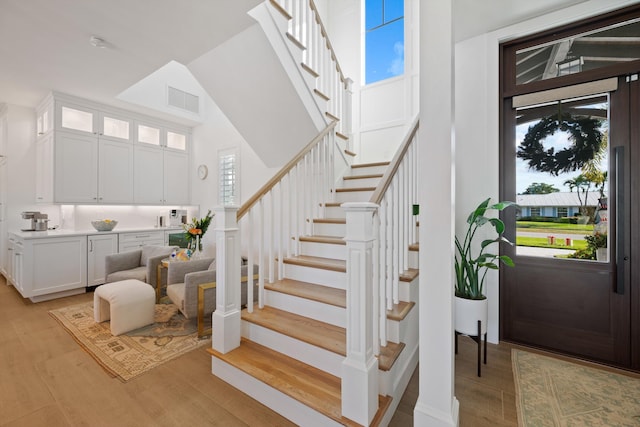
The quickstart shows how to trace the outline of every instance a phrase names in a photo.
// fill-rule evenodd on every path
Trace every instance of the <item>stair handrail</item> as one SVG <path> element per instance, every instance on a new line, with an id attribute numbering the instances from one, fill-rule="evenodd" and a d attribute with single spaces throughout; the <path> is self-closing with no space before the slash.
<path id="1" fill-rule="evenodd" d="M 336 66 L 336 70 L 340 76 L 340 80 L 346 85 L 347 80 L 345 77 L 334 50 L 332 45 L 327 35 L 326 28 L 321 20 L 319 12 L 313 0 L 309 0 L 310 9 L 314 11 L 316 20 L 321 30 L 321 34 L 322 34 L 326 41 L 326 45 L 331 54 L 332 59 L 335 61 Z M 282 5 L 283 0 L 270 0 L 273 6 L 275 7 L 282 13 L 289 17 L 289 19 L 293 19 L 286 6 Z"/>
<path id="2" fill-rule="evenodd" d="M 289 20 L 289 29 L 287 35 L 292 42 L 304 50 L 303 56 L 302 67 L 316 77 L 315 88 L 311 88 L 319 96 L 327 100 L 327 119 L 340 119 L 337 129 L 338 133 L 346 137 L 346 149 L 351 149 L 349 137 L 352 131 L 352 80 L 346 77 L 340 65 L 335 51 L 329 39 L 327 30 L 320 16 L 319 10 L 313 0 L 270 0 L 270 4 L 280 13 Z"/>
<path id="3" fill-rule="evenodd" d="M 419 128 L 419 118 L 417 115 L 413 121 L 409 129 L 410 129 L 386 170 L 370 199 L 371 203 L 379 204 L 381 201 L 390 184 L 392 179 L 397 172 L 401 162 L 405 155 Z"/>
<path id="4" fill-rule="evenodd" d="M 333 120 L 317 135 L 297 154 L 286 164 L 265 184 L 249 199 L 238 209 L 237 218 L 238 221 L 263 197 L 279 182 L 283 179 L 302 158 L 307 154 L 331 131 L 335 128 L 337 121 Z"/>

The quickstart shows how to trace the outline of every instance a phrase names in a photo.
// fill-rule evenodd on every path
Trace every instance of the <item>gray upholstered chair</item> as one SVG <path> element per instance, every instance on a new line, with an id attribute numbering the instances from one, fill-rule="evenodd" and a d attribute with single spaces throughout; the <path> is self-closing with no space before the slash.
<path id="1" fill-rule="evenodd" d="M 148 245 L 136 250 L 115 254 L 107 255 L 105 259 L 105 267 L 106 283 L 129 279 L 136 279 L 147 283 L 151 285 L 155 288 L 157 284 L 157 268 L 161 260 L 170 256 L 174 249 L 180 249 L 176 246 L 162 246 Z"/>
<path id="2" fill-rule="evenodd" d="M 216 282 L 216 264 L 213 257 L 185 262 L 169 262 L 167 277 L 167 294 L 170 299 L 180 310 L 186 318 L 195 318 L 198 314 L 198 285 L 208 284 Z M 216 294 L 214 286 L 210 286 L 204 293 L 203 304 L 203 313 L 207 315 L 215 311 L 216 301 Z M 258 266 L 254 265 L 251 281 L 254 285 L 254 301 L 257 301 L 258 295 L 256 275 L 258 274 Z M 247 305 L 247 279 L 242 282 L 241 297 L 241 306 Z M 247 278 L 248 265 L 244 264 L 241 268 L 241 277 Z"/>

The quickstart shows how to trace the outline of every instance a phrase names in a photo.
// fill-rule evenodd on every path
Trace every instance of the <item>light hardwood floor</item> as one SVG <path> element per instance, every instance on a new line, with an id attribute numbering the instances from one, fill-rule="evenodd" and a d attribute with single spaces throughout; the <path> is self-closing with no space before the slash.
<path id="1" fill-rule="evenodd" d="M 195 426 L 293 426 L 289 421 L 212 375 L 210 371 L 210 356 L 204 348 L 193 351 L 126 383 L 108 376 L 105 372 L 47 312 L 52 309 L 92 300 L 91 293 L 34 304 L 22 298 L 13 287 L 6 285 L 5 279 L 0 274 L 0 427 L 27 426 Z M 476 378 L 475 343 L 468 338 L 460 337 L 460 351 L 456 358 L 456 395 L 460 402 L 460 426 L 516 426 L 514 389 L 510 357 L 510 345 L 489 345 L 488 365 L 483 366 L 483 378 Z M 413 410 L 418 394 L 418 383 L 416 370 L 391 422 L 391 426 L 413 426 Z"/>

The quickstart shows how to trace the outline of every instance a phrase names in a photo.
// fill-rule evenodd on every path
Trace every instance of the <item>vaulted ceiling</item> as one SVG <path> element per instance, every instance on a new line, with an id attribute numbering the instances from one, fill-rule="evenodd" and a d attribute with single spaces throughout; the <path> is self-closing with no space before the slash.
<path id="1" fill-rule="evenodd" d="M 252 20 L 244 13 L 262 0 L 182 0 L 177 2 L 169 0 L 1 0 L 0 8 L 0 102 L 34 107 L 51 89 L 118 106 L 117 95 L 154 71 L 173 60 L 183 64 L 187 64 L 252 24 Z M 580 2 L 585 0 L 454 0 L 454 23 L 456 40 L 460 40 Z M 109 43 L 107 49 L 96 48 L 88 42 L 93 34 Z M 332 2 L 341 0 L 315 0 L 319 4 L 325 4 L 329 11 Z"/>

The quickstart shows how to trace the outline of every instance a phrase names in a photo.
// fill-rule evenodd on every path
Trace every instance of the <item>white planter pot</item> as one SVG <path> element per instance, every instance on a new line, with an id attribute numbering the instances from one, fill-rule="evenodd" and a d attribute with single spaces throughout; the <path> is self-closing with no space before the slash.
<path id="1" fill-rule="evenodd" d="M 597 248 L 596 251 L 596 257 L 597 261 L 606 262 L 608 261 L 608 253 L 607 248 Z"/>
<path id="2" fill-rule="evenodd" d="M 473 300 L 457 297 L 455 297 L 455 330 L 460 333 L 472 336 L 477 336 L 478 332 L 477 320 L 482 321 L 481 328 L 481 335 L 485 334 L 487 330 L 488 316 L 488 301 L 486 298 L 482 300 Z"/>

